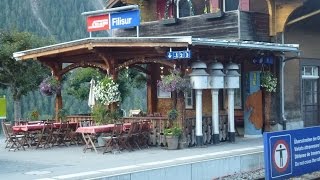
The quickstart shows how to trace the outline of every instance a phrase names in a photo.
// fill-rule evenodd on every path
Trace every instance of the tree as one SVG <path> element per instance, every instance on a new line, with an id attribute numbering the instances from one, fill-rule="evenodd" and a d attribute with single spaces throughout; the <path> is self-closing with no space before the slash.
<path id="1" fill-rule="evenodd" d="M 30 33 L 26 32 L 18 32 L 14 30 L 12 31 L 0 31 L 0 83 L 1 87 L 5 88 L 9 88 L 12 94 L 14 102 L 14 119 L 21 118 L 21 98 L 29 92 L 37 89 L 42 79 L 50 73 L 49 69 L 44 67 L 37 61 L 32 60 L 16 61 L 13 57 L 13 53 L 15 52 L 33 48 L 48 44 L 53 41 L 47 39 L 43 39 L 35 36 Z"/>
<path id="2" fill-rule="evenodd" d="M 105 75 L 98 71 L 98 70 L 91 68 L 81 68 L 79 69 L 78 69 L 72 73 L 69 79 L 69 85 L 67 88 L 67 94 L 75 97 L 80 100 L 86 100 L 88 99 L 89 91 L 90 84 L 89 83 L 92 78 L 96 80 L 101 80 Z M 123 100 L 130 95 L 132 89 L 135 88 L 142 88 L 146 81 L 146 77 L 143 74 L 136 70 L 132 69 L 128 69 L 120 71 L 118 78 L 116 81 L 119 85 L 119 90 L 121 93 L 121 99 Z"/>

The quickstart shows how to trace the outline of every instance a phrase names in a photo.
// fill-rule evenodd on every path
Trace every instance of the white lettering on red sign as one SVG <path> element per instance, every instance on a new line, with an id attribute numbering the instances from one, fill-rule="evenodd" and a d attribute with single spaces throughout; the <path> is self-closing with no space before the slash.
<path id="1" fill-rule="evenodd" d="M 105 20 L 96 20 L 92 22 L 91 26 L 87 27 L 90 29 L 102 28 L 107 25 L 109 24 L 108 21 L 108 19 L 103 19 Z"/>
<path id="2" fill-rule="evenodd" d="M 109 14 L 105 14 L 107 15 L 92 16 L 88 17 L 87 20 L 87 31 L 91 32 L 94 31 L 109 30 Z"/>

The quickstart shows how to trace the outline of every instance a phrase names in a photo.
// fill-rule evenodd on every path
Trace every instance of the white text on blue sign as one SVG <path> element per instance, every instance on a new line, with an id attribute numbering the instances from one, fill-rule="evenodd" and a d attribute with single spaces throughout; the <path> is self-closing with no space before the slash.
<path id="1" fill-rule="evenodd" d="M 170 59 L 190 59 L 191 57 L 191 51 L 187 50 L 183 51 L 173 51 L 167 52 L 167 58 Z"/>

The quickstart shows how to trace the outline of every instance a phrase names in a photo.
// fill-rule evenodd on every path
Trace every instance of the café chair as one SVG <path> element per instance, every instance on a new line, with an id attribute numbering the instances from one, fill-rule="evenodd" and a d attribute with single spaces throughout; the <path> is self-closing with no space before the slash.
<path id="1" fill-rule="evenodd" d="M 9 152 L 11 150 L 15 151 L 20 149 L 21 148 L 25 151 L 24 144 L 27 143 L 25 135 L 21 134 L 17 134 L 13 132 L 12 125 L 8 123 L 2 122 L 2 126 L 4 133 L 6 137 L 6 144 L 5 148 L 9 148 Z"/>

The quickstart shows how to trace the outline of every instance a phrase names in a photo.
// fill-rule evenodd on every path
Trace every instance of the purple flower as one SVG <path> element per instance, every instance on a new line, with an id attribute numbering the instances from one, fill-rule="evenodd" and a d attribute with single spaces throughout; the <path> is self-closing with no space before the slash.
<path id="1" fill-rule="evenodd" d="M 157 86 L 162 89 L 161 90 L 169 92 L 178 91 L 184 91 L 189 88 L 190 88 L 190 84 L 189 80 L 182 77 L 181 78 L 181 73 L 179 69 L 173 69 L 175 70 L 171 70 L 169 75 L 164 76 L 162 79 L 157 82 Z"/>
<path id="2" fill-rule="evenodd" d="M 53 77 L 48 77 L 44 79 L 39 86 L 40 91 L 43 95 L 50 96 L 56 93 L 61 90 L 61 86 L 58 80 L 57 80 Z"/>

